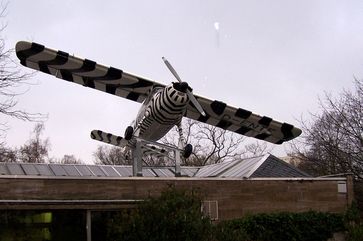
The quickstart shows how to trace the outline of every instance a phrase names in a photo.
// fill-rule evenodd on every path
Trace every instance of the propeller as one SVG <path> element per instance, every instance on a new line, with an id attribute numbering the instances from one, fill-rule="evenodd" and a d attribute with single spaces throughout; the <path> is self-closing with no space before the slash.
<path id="1" fill-rule="evenodd" d="M 206 116 L 206 114 L 203 109 L 202 107 L 191 91 L 187 88 L 186 92 L 189 99 L 193 104 L 199 112 L 201 115 Z M 162 59 L 166 65 L 167 67 L 177 80 L 181 83 L 185 83 L 187 82 L 183 82 L 175 70 L 169 62 L 165 57 L 162 57 Z"/>

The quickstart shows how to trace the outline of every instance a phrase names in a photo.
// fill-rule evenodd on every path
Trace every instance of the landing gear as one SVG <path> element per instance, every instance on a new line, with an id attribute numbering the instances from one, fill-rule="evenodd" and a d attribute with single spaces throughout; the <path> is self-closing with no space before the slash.
<path id="1" fill-rule="evenodd" d="M 180 149 L 184 148 L 184 150 L 182 154 L 184 158 L 188 158 L 192 154 L 193 148 L 194 147 L 190 144 L 186 144 L 186 141 L 183 135 L 183 131 L 182 128 L 181 123 L 180 121 L 177 125 L 179 136 L 179 142 L 178 146 Z"/>
<path id="2" fill-rule="evenodd" d="M 192 153 L 193 149 L 192 145 L 191 144 L 187 144 L 184 148 L 183 157 L 185 158 L 189 158 Z"/>
<path id="3" fill-rule="evenodd" d="M 131 140 L 131 139 L 133 135 L 134 130 L 132 126 L 128 126 L 125 131 L 124 138 L 127 140 Z"/>

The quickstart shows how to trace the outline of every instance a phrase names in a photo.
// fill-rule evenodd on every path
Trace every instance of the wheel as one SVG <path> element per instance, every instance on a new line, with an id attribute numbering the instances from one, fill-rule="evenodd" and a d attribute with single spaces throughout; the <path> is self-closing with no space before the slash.
<path id="1" fill-rule="evenodd" d="M 132 126 L 128 126 L 125 131 L 124 138 L 127 140 L 131 140 L 131 139 L 133 135 L 134 130 Z"/>
<path id="2" fill-rule="evenodd" d="M 193 148 L 191 144 L 187 144 L 184 148 L 183 157 L 186 158 L 190 157 L 191 153 L 192 155 Z"/>

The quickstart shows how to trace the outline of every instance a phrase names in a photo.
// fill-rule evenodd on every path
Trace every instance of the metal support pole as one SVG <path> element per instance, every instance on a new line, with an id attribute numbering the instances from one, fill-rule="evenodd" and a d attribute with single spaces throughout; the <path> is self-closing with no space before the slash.
<path id="1" fill-rule="evenodd" d="M 180 139 L 179 137 L 178 149 L 174 149 L 175 168 L 175 176 L 181 176 L 181 166 L 180 168 L 181 162 L 181 151 L 184 147 L 184 141 L 182 137 L 182 135 Z"/>
<path id="2" fill-rule="evenodd" d="M 137 138 L 136 140 L 136 144 L 135 148 L 132 152 L 133 158 L 133 176 L 143 176 L 142 171 L 142 156 L 141 147 L 141 143 Z"/>
<path id="3" fill-rule="evenodd" d="M 174 150 L 175 164 L 175 175 L 176 177 L 180 177 L 181 175 L 181 169 L 180 165 L 181 161 L 180 158 L 181 160 L 181 154 L 179 150 L 177 149 Z"/>
<path id="4" fill-rule="evenodd" d="M 182 154 L 184 150 L 184 143 L 182 138 L 179 139 L 178 147 L 174 147 L 169 145 L 167 145 L 153 141 L 147 141 L 140 138 L 135 138 L 135 146 L 131 150 L 133 161 L 133 176 L 143 176 L 142 167 L 142 159 L 145 150 L 150 151 L 170 159 L 175 162 L 175 176 L 181 176 L 181 168 Z M 155 147 L 156 145 L 159 149 Z"/>
<path id="5" fill-rule="evenodd" d="M 86 229 L 87 241 L 91 241 L 92 240 L 91 233 L 92 235 L 91 228 L 91 212 L 92 211 L 88 210 L 86 212 Z"/>

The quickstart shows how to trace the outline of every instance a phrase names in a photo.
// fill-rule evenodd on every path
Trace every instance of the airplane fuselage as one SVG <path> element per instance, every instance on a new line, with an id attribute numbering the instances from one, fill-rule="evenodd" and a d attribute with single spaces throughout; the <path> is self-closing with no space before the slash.
<path id="1" fill-rule="evenodd" d="M 142 107 L 139 112 L 135 122 L 134 123 L 134 127 L 135 131 L 139 130 L 138 136 L 143 139 L 150 141 L 156 141 L 163 137 L 167 133 L 176 125 L 180 123 L 189 102 L 188 97 L 184 90 L 180 88 L 180 83 L 174 83 L 164 88 L 162 87 L 157 87 L 152 90 L 149 98 L 145 100 Z"/>

